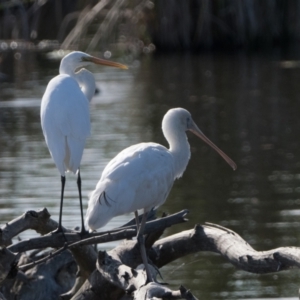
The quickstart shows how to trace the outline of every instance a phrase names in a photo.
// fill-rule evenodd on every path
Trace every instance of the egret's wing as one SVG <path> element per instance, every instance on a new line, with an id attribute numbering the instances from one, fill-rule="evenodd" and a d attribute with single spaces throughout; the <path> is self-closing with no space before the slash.
<path id="1" fill-rule="evenodd" d="M 48 147 L 57 166 L 61 174 L 63 171 L 63 164 L 75 173 L 79 167 L 86 139 L 90 134 L 90 118 L 88 101 L 81 91 L 76 81 L 67 75 L 59 75 L 50 81 L 42 100 L 41 109 L 41 120 L 43 131 Z"/>
<path id="2" fill-rule="evenodd" d="M 54 107 L 56 112 L 55 117 L 55 121 L 57 125 L 64 135 L 79 139 L 85 139 L 90 133 L 90 120 L 89 105 L 88 101 L 82 92 L 77 82 L 72 78 L 66 75 L 60 75 L 55 78 L 56 80 L 52 80 L 49 84 L 51 97 L 53 98 L 53 109 Z M 53 84 L 54 88 L 51 88 Z"/>

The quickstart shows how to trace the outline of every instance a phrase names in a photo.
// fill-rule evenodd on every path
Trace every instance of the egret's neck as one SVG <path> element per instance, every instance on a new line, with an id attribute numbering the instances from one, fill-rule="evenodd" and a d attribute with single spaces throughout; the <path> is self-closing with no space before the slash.
<path id="1" fill-rule="evenodd" d="M 90 102 L 95 93 L 96 86 L 94 77 L 92 73 L 87 70 L 83 68 L 77 72 L 70 66 L 66 64 L 61 64 L 59 71 L 60 74 L 66 74 L 75 79 L 79 85 L 79 86 L 81 90 L 88 100 Z"/>
<path id="2" fill-rule="evenodd" d="M 78 73 L 75 73 L 76 78 L 79 85 L 83 93 L 90 102 L 92 98 L 95 94 L 96 86 L 94 77 L 92 73 L 85 69 L 81 69 Z"/>
<path id="3" fill-rule="evenodd" d="M 174 164 L 175 176 L 176 178 L 181 177 L 187 166 L 188 162 L 190 158 L 190 146 L 188 142 L 187 137 L 185 132 L 181 132 L 180 134 L 173 134 L 171 133 L 165 134 L 166 138 L 168 141 L 170 146 L 169 150 L 172 154 L 174 158 Z"/>
<path id="4" fill-rule="evenodd" d="M 75 71 L 73 66 L 70 64 L 69 64 L 62 60 L 59 68 L 59 74 L 64 74 L 68 75 L 72 77 L 75 75 Z"/>

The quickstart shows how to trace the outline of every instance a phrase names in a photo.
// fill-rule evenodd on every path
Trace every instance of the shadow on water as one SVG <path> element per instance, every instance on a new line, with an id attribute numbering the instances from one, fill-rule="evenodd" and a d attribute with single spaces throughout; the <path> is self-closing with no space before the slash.
<path id="1" fill-rule="evenodd" d="M 266 250 L 282 246 L 298 246 L 299 237 L 300 193 L 299 106 L 298 95 L 300 71 L 296 56 L 284 56 L 279 52 L 267 56 L 204 54 L 197 56 L 179 55 L 144 57 L 137 68 L 132 68 L 127 72 L 104 69 L 93 69 L 100 93 L 95 96 L 91 105 L 92 133 L 85 150 L 81 168 L 85 200 L 88 194 L 95 186 L 106 163 L 125 146 L 144 141 L 154 141 L 166 145 L 161 129 L 161 121 L 164 114 L 171 107 L 181 106 L 188 109 L 203 132 L 238 164 L 238 168 L 235 172 L 212 150 L 192 134 L 188 134 L 192 155 L 184 176 L 176 182 L 167 201 L 159 210 L 171 213 L 187 207 L 190 211 L 188 223 L 168 229 L 168 234 L 191 228 L 195 223 L 213 222 L 233 229 L 250 243 L 256 250 Z M 45 146 L 39 123 L 39 105 L 46 83 L 57 71 L 58 62 L 44 64 L 45 60 L 34 57 L 26 62 L 30 66 L 21 78 L 16 70 L 10 83 L 1 83 L 1 95 L 10 95 L 0 100 L 0 151 L 1 155 L 0 176 L 0 204 L 3 223 L 29 209 L 37 209 L 47 205 L 53 218 L 57 219 L 60 186 L 58 174 Z M 164 280 L 175 286 L 181 283 L 192 289 L 199 298 L 212 299 L 240 299 L 264 297 L 275 298 L 297 296 L 299 277 L 296 271 L 265 275 L 256 275 L 237 270 L 217 255 L 209 253 L 199 253 L 177 261 L 163 269 Z M 64 210 L 63 223 L 68 227 L 77 226 L 80 219 L 75 178 L 72 174 L 67 176 L 66 199 Z M 123 216 L 112 221 L 108 228 L 116 227 L 131 217 Z"/>

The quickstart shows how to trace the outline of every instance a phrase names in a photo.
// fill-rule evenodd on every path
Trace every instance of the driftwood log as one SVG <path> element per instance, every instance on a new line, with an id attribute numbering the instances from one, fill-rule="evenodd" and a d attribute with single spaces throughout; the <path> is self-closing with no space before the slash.
<path id="1" fill-rule="evenodd" d="M 47 209 L 36 211 L 29 211 L 0 228 L 0 299 L 44 299 L 74 299 L 78 300 L 107 299 L 113 300 L 118 299 L 151 299 L 155 297 L 159 299 L 197 299 L 192 293 L 182 286 L 176 291 L 172 291 L 163 284 L 156 282 L 146 284 L 146 277 L 142 263 L 137 242 L 132 238 L 136 236 L 136 228 L 132 221 L 120 228 L 107 232 L 91 233 L 81 240 L 79 235 L 75 230 L 64 229 L 64 233 L 56 234 L 50 232 L 57 228 L 57 223 L 51 219 Z M 175 214 L 158 219 L 148 221 L 145 228 L 146 246 L 154 279 L 159 272 L 158 269 L 182 256 L 201 251 L 209 251 L 218 253 L 238 268 L 246 271 L 260 274 L 280 271 L 300 267 L 300 247 L 284 247 L 266 251 L 256 251 L 236 233 L 231 230 L 215 224 L 196 225 L 193 229 L 187 230 L 164 238 L 160 238 L 165 228 L 184 222 L 188 211 L 184 210 Z M 97 251 L 94 244 L 117 240 L 125 240 L 115 248 L 107 252 Z M 19 233 L 29 229 L 33 229 L 42 236 L 22 241 L 13 241 Z"/>

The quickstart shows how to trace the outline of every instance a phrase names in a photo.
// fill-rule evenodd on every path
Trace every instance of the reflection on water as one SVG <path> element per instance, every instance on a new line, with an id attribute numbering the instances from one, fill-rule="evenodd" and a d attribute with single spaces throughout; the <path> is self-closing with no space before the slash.
<path id="1" fill-rule="evenodd" d="M 95 186 L 106 163 L 123 148 L 142 141 L 154 141 L 166 145 L 161 129 L 161 119 L 169 108 L 179 106 L 187 108 L 204 133 L 237 163 L 238 168 L 235 172 L 212 150 L 200 140 L 189 134 L 192 153 L 191 161 L 182 179 L 176 182 L 167 201 L 159 210 L 172 213 L 185 208 L 190 209 L 189 222 L 167 230 L 168 234 L 191 228 L 197 223 L 212 222 L 226 226 L 236 231 L 257 250 L 266 250 L 282 246 L 298 246 L 300 234 L 298 229 L 300 225 L 300 152 L 299 137 L 300 127 L 298 115 L 300 103 L 298 99 L 300 75 L 298 64 L 288 68 L 280 61 L 298 59 L 294 57 L 282 57 L 277 53 L 272 56 L 257 57 L 244 55 L 218 55 L 145 57 L 139 68 L 126 71 L 93 68 L 100 93 L 95 96 L 91 104 L 92 135 L 87 143 L 81 166 L 85 207 L 88 194 Z M 0 119 L 0 194 L 1 222 L 5 223 L 29 209 L 48 208 L 54 219 L 58 219 L 60 184 L 59 174 L 49 155 L 40 127 L 39 112 L 40 101 L 47 82 L 57 71 L 57 62 L 52 65 L 40 59 L 34 59 L 34 63 L 21 80 L 15 71 L 16 84 L 1 84 Z M 197 253 L 166 266 L 162 271 L 165 280 L 173 287 L 183 284 L 192 290 L 201 299 L 251 299 L 260 297 L 275 298 L 297 296 L 299 277 L 297 270 L 277 274 L 257 275 L 237 270 L 217 255 L 209 253 Z M 77 196 L 76 177 L 68 173 L 62 223 L 69 228 L 80 224 L 79 201 Z M 119 226 L 132 216 L 118 217 L 108 224 L 108 228 Z M 35 233 L 29 232 L 21 236 L 25 238 Z"/>

